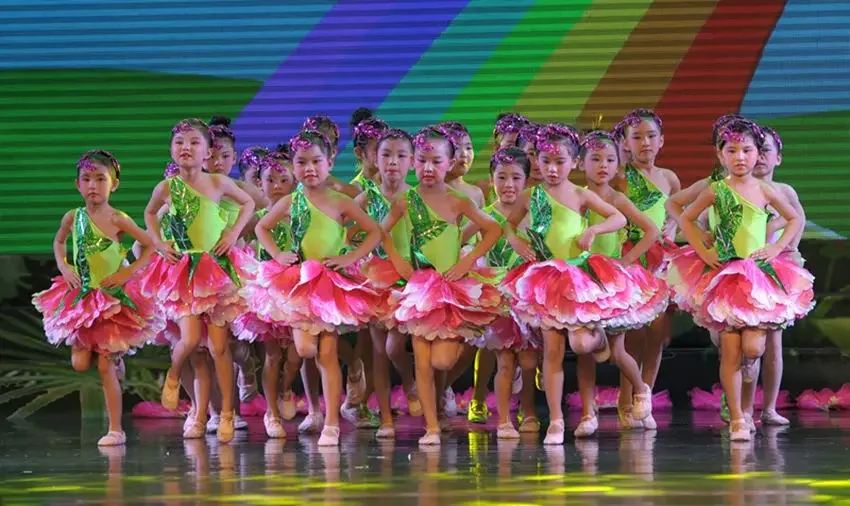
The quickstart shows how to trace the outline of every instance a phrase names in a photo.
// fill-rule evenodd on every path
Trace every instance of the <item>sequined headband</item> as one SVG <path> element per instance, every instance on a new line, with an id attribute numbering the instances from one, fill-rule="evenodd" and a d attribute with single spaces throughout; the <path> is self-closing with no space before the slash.
<path id="1" fill-rule="evenodd" d="M 333 156 L 333 146 L 326 135 L 317 130 L 306 130 L 299 133 L 290 140 L 289 146 L 293 154 L 300 150 L 309 150 L 315 143 L 309 137 L 314 137 L 325 143 L 328 149 L 332 151 L 331 156 Z"/>
<path id="2" fill-rule="evenodd" d="M 640 109 L 635 109 L 629 113 L 623 118 L 623 122 L 630 127 L 637 127 L 640 123 L 646 119 L 650 119 L 657 124 L 659 129 L 663 129 L 663 123 L 659 115 L 652 110 L 639 108 Z"/>
<path id="3" fill-rule="evenodd" d="M 212 125 L 209 129 L 213 142 L 213 149 L 221 149 L 221 144 L 219 141 L 220 138 L 225 137 L 235 140 L 235 134 L 232 129 L 225 125 Z"/>
<path id="4" fill-rule="evenodd" d="M 616 147 L 616 142 L 607 132 L 601 131 L 593 131 L 584 136 L 582 143 L 582 148 L 585 150 L 601 150 L 606 148 L 607 146 L 612 145 Z"/>
<path id="5" fill-rule="evenodd" d="M 749 120 L 743 119 L 734 119 L 723 126 L 718 135 L 718 145 L 721 141 L 728 142 L 745 142 L 748 134 L 752 135 L 754 143 L 760 148 L 764 143 L 765 133 L 759 125 Z"/>
<path id="6" fill-rule="evenodd" d="M 416 150 L 424 152 L 429 152 L 436 149 L 429 136 L 434 135 L 444 138 L 449 142 L 456 155 L 459 148 L 459 133 L 441 125 L 434 127 L 427 127 L 420 131 L 413 139 L 413 144 Z"/>
<path id="7" fill-rule="evenodd" d="M 327 122 L 335 138 L 338 139 L 340 134 L 339 127 L 332 119 L 327 116 L 311 116 L 305 120 L 302 126 L 302 130 L 312 130 L 321 132 L 319 121 L 323 120 Z M 328 146 L 334 146 L 330 142 Z"/>
<path id="8" fill-rule="evenodd" d="M 491 159 L 491 166 L 496 167 L 502 165 L 510 165 L 516 163 L 516 158 L 508 153 L 506 149 L 498 151 Z"/>
<path id="9" fill-rule="evenodd" d="M 494 137 L 501 136 L 510 133 L 519 133 L 523 128 L 529 124 L 529 120 L 521 115 L 514 113 L 509 113 L 498 120 L 495 125 L 493 133 Z"/>
<path id="10" fill-rule="evenodd" d="M 288 172 L 288 169 L 281 159 L 286 157 L 281 153 L 273 153 L 259 161 L 260 173 L 271 170 L 281 174 Z"/>
<path id="11" fill-rule="evenodd" d="M 267 148 L 260 146 L 252 146 L 242 151 L 239 162 L 240 167 L 246 170 L 250 168 L 260 167 L 259 166 L 263 159 L 265 157 L 269 155 L 269 151 Z"/>
<path id="12" fill-rule="evenodd" d="M 559 151 L 556 145 L 557 140 L 551 140 L 552 137 L 562 137 L 568 139 L 577 147 L 580 143 L 579 135 L 574 129 L 566 125 L 552 123 L 544 126 L 538 131 L 536 147 L 539 151 L 554 154 Z"/>
<path id="13" fill-rule="evenodd" d="M 363 120 L 354 128 L 354 137 L 357 138 L 364 137 L 368 139 L 379 139 L 384 133 L 385 129 L 377 126 L 370 120 Z"/>
<path id="14" fill-rule="evenodd" d="M 116 178 L 120 176 L 120 165 L 112 153 L 104 150 L 91 150 L 83 155 L 78 161 L 76 167 L 78 172 L 91 172 L 97 169 L 97 161 L 93 158 L 103 158 L 107 168 L 114 170 Z"/>

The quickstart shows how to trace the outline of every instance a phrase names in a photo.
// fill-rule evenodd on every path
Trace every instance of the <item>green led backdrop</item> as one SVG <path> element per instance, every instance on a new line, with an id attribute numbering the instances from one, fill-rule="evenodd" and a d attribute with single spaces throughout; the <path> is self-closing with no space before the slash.
<path id="1" fill-rule="evenodd" d="M 170 126 L 183 117 L 233 116 L 240 146 L 285 141 L 309 113 L 327 113 L 343 125 L 343 153 L 335 170 L 344 177 L 352 174 L 347 118 L 356 107 L 369 106 L 397 127 L 412 129 L 449 118 L 468 124 L 478 151 L 473 178 L 485 175 L 493 120 L 499 111 L 516 110 L 538 121 L 565 121 L 586 127 L 600 114 L 608 127 L 632 107 L 654 107 L 665 117 L 666 143 L 661 163 L 678 171 L 685 185 L 708 173 L 713 161 L 709 139 L 711 121 L 720 114 L 739 111 L 780 130 L 787 148 L 777 177 L 798 189 L 809 216 L 808 236 L 835 237 L 850 234 L 847 167 L 850 160 L 850 58 L 845 40 L 850 27 L 850 3 L 825 0 L 687 0 L 447 0 L 436 2 L 339 0 L 310 3 L 259 1 L 148 1 L 144 3 L 88 0 L 27 2 L 10 0 L 0 3 L 0 158 L 4 167 L 0 188 L 0 254 L 49 253 L 59 219 L 65 211 L 82 203 L 73 186 L 74 162 L 81 153 L 95 147 L 112 150 L 122 163 L 124 177 L 112 203 L 138 218 L 167 161 Z"/>

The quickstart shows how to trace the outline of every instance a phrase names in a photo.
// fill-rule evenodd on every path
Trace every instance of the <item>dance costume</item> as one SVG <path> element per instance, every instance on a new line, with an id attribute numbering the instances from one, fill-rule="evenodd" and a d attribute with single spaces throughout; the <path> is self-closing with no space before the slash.
<path id="1" fill-rule="evenodd" d="M 391 292 L 388 301 L 392 316 L 385 322 L 390 329 L 396 327 L 402 332 L 428 340 L 443 339 L 472 339 L 482 334 L 485 328 L 503 313 L 500 294 L 494 286 L 481 280 L 493 275 L 490 269 L 473 268 L 467 276 L 455 281 L 447 281 L 442 275 L 457 263 L 461 253 L 461 231 L 458 225 L 446 222 L 427 205 L 415 187 L 404 192 L 407 204 L 406 217 L 410 224 L 410 257 L 415 271 L 403 288 L 396 288 Z"/>
<path id="2" fill-rule="evenodd" d="M 626 196 L 639 210 L 652 220 L 658 230 L 662 232 L 666 219 L 665 204 L 669 197 L 654 184 L 643 172 L 629 164 L 625 168 L 625 175 L 627 183 L 627 189 Z M 640 260 L 643 266 L 647 268 L 652 274 L 663 278 L 671 255 L 679 248 L 667 238 L 661 237 L 659 241 L 655 242 Z M 643 236 L 643 231 L 635 225 L 628 225 L 627 230 L 627 239 L 623 244 L 623 254 L 627 254 Z"/>
<path id="3" fill-rule="evenodd" d="M 504 314 L 488 326 L 483 336 L 473 344 L 481 348 L 485 347 L 492 350 L 505 350 L 522 351 L 531 349 L 536 350 L 542 349 L 542 340 L 539 331 L 516 319 L 510 314 Z M 488 251 L 484 258 L 488 266 L 494 269 L 496 273 L 496 281 L 501 281 L 510 269 L 520 266 L 524 260 L 513 249 L 504 236 L 501 236 L 494 246 Z M 503 227 L 508 219 L 497 209 L 494 203 L 483 210 Z M 524 232 L 519 231 L 519 235 L 524 237 Z"/>
<path id="4" fill-rule="evenodd" d="M 553 198 L 541 185 L 532 190 L 529 213 L 531 218 L 528 234 L 539 262 L 527 263 L 510 271 L 502 282 L 502 288 L 510 302 L 515 316 L 525 324 L 545 330 L 556 330 L 600 327 L 605 328 L 627 328 L 637 323 L 631 318 L 635 308 L 644 306 L 654 293 L 647 293 L 633 281 L 626 269 L 615 260 L 605 256 L 581 251 L 576 243 L 587 226 L 583 216 Z"/>
<path id="5" fill-rule="evenodd" d="M 187 184 L 179 175 L 167 179 L 170 195 L 170 203 L 166 218 L 167 228 L 164 233 L 173 237 L 174 248 L 183 255 L 176 264 L 171 264 L 165 257 L 158 255 L 141 278 L 142 293 L 157 300 L 168 319 L 176 322 L 183 318 L 191 316 L 202 316 L 205 321 L 220 327 L 226 326 L 245 310 L 245 303 L 239 295 L 240 281 L 237 266 L 245 263 L 239 257 L 240 253 L 235 247 L 225 256 L 216 256 L 211 253 L 227 226 L 223 211 L 219 205 Z"/>
<path id="6" fill-rule="evenodd" d="M 260 262 L 275 262 L 257 240 L 256 249 L 256 262 L 245 265 L 245 271 L 249 274 L 250 278 L 246 280 L 240 294 L 248 302 L 248 310 L 237 317 L 231 324 L 231 331 L 237 339 L 249 342 L 256 342 L 279 341 L 282 347 L 286 345 L 291 341 L 290 327 L 286 324 L 272 321 L 259 317 L 255 311 L 256 289 L 258 285 L 253 282 L 260 268 Z M 271 230 L 276 246 L 282 251 L 287 251 L 291 249 L 291 236 L 287 222 L 281 221 Z M 268 209 L 262 209 L 256 212 L 257 217 L 261 218 L 268 214 Z"/>
<path id="7" fill-rule="evenodd" d="M 812 284 L 814 276 L 794 261 L 792 255 L 781 255 L 768 262 L 753 259 L 749 256 L 766 245 L 766 227 L 768 215 L 765 209 L 759 208 L 739 194 L 729 185 L 727 180 L 711 183 L 715 196 L 714 209 L 717 221 L 713 231 L 718 258 L 724 265 L 720 268 L 709 270 L 692 247 L 686 246 L 673 258 L 668 275 L 668 283 L 681 307 L 691 313 L 698 325 L 716 332 L 746 328 L 774 329 L 787 327 L 804 316 L 814 307 Z"/>
<path id="8" fill-rule="evenodd" d="M 73 253 L 73 267 L 80 279 L 80 288 L 70 288 L 62 275 L 54 278 L 52 286 L 47 290 L 34 294 L 32 300 L 35 307 L 43 315 L 44 329 L 49 343 L 56 345 L 62 344 L 103 354 L 123 354 L 142 346 L 165 327 L 165 322 L 155 305 L 141 294 L 136 280 L 131 280 L 122 287 L 107 289 L 99 288 L 102 281 L 122 268 L 126 253 L 119 242 L 113 240 L 97 227 L 85 208 L 81 207 L 74 211 L 72 235 Z"/>
<path id="9" fill-rule="evenodd" d="M 380 296 L 363 282 L 324 266 L 321 261 L 329 257 L 339 255 L 345 244 L 345 227 L 318 209 L 305 195 L 301 185 L 292 193 L 290 230 L 292 238 L 292 251 L 297 252 L 302 261 L 290 266 L 283 266 L 273 260 L 264 261 L 259 266 L 255 279 L 249 282 L 252 297 L 251 308 L 261 320 L 283 324 L 314 334 L 322 332 L 343 332 L 361 327 L 369 323 L 376 315 L 375 310 L 380 304 Z"/>

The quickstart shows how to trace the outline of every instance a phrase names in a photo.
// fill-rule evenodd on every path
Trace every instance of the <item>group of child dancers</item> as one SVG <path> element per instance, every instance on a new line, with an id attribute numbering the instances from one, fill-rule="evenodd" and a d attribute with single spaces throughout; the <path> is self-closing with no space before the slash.
<path id="1" fill-rule="evenodd" d="M 726 395 L 732 440 L 752 439 L 754 380 L 766 349 L 764 423 L 787 424 L 774 408 L 781 374 L 781 331 L 813 308 L 812 278 L 796 251 L 806 221 L 794 190 L 771 180 L 783 145 L 776 131 L 735 114 L 717 119 L 712 135 L 719 165 L 708 177 L 683 190 L 674 172 L 654 165 L 665 140 L 662 119 L 650 109 L 632 110 L 611 131 L 595 130 L 583 134 L 563 123 L 539 125 L 514 112 L 500 115 L 494 129 L 490 177 L 478 187 L 463 180 L 475 156 L 467 129 L 454 121 L 428 127 L 411 136 L 361 109 L 352 117 L 353 145 L 361 170 L 349 184 L 332 177 L 340 130 L 327 116 L 310 117 L 290 141 L 274 148 L 248 147 L 237 158 L 236 137 L 226 118 L 180 120 L 171 132 L 171 159 L 163 181 L 156 186 L 144 215 L 146 231 L 108 201 L 120 184 L 121 166 L 110 152 L 95 149 L 79 158 L 75 183 L 86 203 L 63 217 L 53 245 L 61 276 L 33 298 L 51 343 L 71 346 L 73 369 L 84 372 L 96 356 L 109 414 L 109 430 L 98 445 L 124 445 L 121 414 L 122 357 L 147 344 L 171 346 L 171 364 L 163 383 L 162 406 L 177 409 L 181 381 L 193 404 L 184 425 L 184 438 L 199 438 L 210 428 L 225 444 L 244 423 L 238 416 L 239 390 L 251 383 L 251 343 L 263 343 L 262 386 L 268 405 L 263 422 L 269 438 L 287 437 L 281 421 L 295 416 L 292 387 L 300 368 L 310 412 L 298 430 L 320 432 L 318 445 L 338 445 L 340 407 L 362 426 L 377 426 L 376 438 L 395 437 L 390 397 L 390 363 L 400 375 L 411 415 L 424 415 L 425 434 L 419 444 L 439 444 L 452 410 L 451 384 L 475 360 L 476 395 L 470 407 L 470 421 L 485 421 L 489 415 L 483 396 L 494 367 L 499 439 L 541 430 L 534 403 L 535 383 L 546 393 L 550 422 L 543 444 L 564 443 L 563 360 L 567 343 L 576 355 L 583 414 L 574 436 L 591 436 L 599 428 L 594 396 L 596 363 L 610 361 L 622 371 L 618 412 L 622 428 L 655 430 L 651 399 L 672 310 L 688 311 L 720 349 L 720 378 Z M 377 395 L 379 422 L 360 424 L 369 388 Z M 519 427 L 509 417 L 511 395 L 520 396 Z M 348 366 L 346 399 L 343 405 L 340 359 Z M 137 241 L 132 256 L 121 245 L 126 235 Z M 584 188 L 569 181 L 574 169 L 584 174 Z M 672 242 L 679 228 L 689 244 L 679 248 Z M 405 183 L 412 165 L 418 185 Z M 356 332 L 356 346 L 339 336 Z M 68 262 L 65 242 L 71 237 L 73 250 Z M 319 404 L 319 377 L 326 409 Z M 236 165 L 239 178 L 228 176 Z"/>

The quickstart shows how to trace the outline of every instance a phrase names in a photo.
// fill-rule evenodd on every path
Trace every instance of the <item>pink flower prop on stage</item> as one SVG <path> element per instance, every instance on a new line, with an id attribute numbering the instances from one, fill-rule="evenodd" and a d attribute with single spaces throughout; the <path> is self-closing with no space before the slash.
<path id="1" fill-rule="evenodd" d="M 719 383 L 715 383 L 710 392 L 708 392 L 697 387 L 690 390 L 688 394 L 691 399 L 691 407 L 696 410 L 702 410 L 719 411 L 721 408 L 721 397 L 723 393 L 722 387 Z M 787 390 L 781 390 L 778 394 L 776 405 L 776 409 L 786 409 L 794 407 L 790 394 Z M 754 402 L 754 409 L 762 409 L 764 405 L 764 393 L 761 387 L 757 385 Z"/>
<path id="2" fill-rule="evenodd" d="M 191 408 L 190 402 L 186 400 L 180 400 L 176 411 L 171 411 L 164 408 L 160 403 L 152 401 L 144 401 L 135 405 L 131 412 L 133 418 L 184 418 Z"/>
<path id="3" fill-rule="evenodd" d="M 827 388 L 817 391 L 810 389 L 804 391 L 797 397 L 797 408 L 807 410 L 816 410 L 827 411 L 835 409 L 850 409 L 850 383 L 842 385 L 839 390 L 834 392 Z"/>

